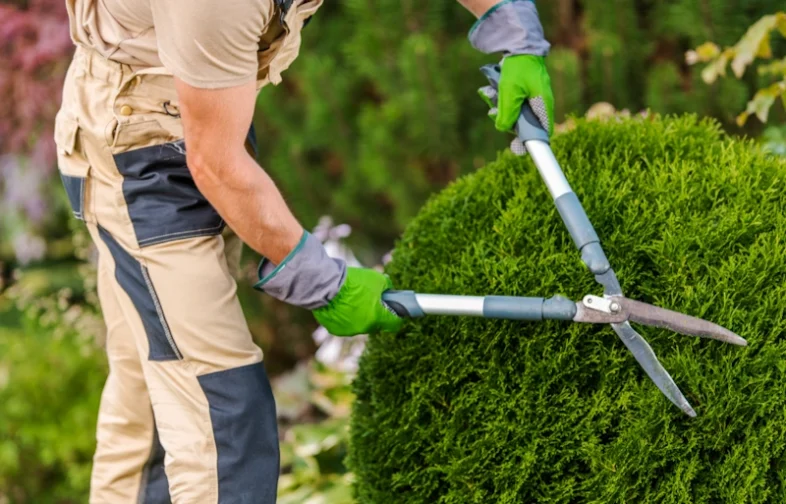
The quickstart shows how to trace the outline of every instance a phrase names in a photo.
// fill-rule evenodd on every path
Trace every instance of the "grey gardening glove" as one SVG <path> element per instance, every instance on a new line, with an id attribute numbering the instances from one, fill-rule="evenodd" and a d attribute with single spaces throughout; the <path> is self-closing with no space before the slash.
<path id="1" fill-rule="evenodd" d="M 372 269 L 360 268 L 348 268 L 343 260 L 330 258 L 321 242 L 307 231 L 303 236 L 298 244 L 280 264 L 276 265 L 266 259 L 261 260 L 258 270 L 259 281 L 254 287 L 284 302 L 311 310 L 318 322 L 332 334 L 338 336 L 350 336 L 382 331 L 396 332 L 404 322 L 386 307 L 382 300 L 382 293 L 394 287 L 388 277 Z"/>

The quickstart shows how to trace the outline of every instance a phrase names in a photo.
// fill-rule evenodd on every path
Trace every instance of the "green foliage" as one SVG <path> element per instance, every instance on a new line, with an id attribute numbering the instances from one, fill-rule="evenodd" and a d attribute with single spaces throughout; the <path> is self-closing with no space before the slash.
<path id="1" fill-rule="evenodd" d="M 641 108 L 642 104 L 636 95 L 638 90 L 642 89 L 642 79 L 646 74 L 633 66 L 643 61 L 652 50 L 652 41 L 648 40 L 638 21 L 639 13 L 634 2 L 623 0 L 614 0 L 605 2 L 587 1 L 585 24 L 589 56 L 587 71 L 588 85 L 596 101 L 606 101 L 618 108 Z"/>
<path id="2" fill-rule="evenodd" d="M 84 502 L 87 494 L 95 442 L 95 429 L 99 399 L 106 372 L 105 359 L 91 337 L 79 336 L 74 330 L 68 330 L 60 318 L 36 309 L 30 309 L 23 314 L 14 310 L 7 299 L 0 297 L 0 309 L 7 324 L 0 324 L 0 500 L 11 503 L 59 504 Z M 9 328 L 11 321 L 19 328 Z"/>
<path id="3" fill-rule="evenodd" d="M 313 360 L 307 365 L 300 365 L 294 371 L 277 379 L 273 384 L 279 413 L 286 417 L 294 417 L 297 421 L 292 425 L 280 425 L 284 434 L 281 449 L 282 474 L 279 480 L 278 499 L 279 504 L 349 504 L 353 502 L 351 486 L 352 474 L 347 471 L 344 461 L 348 446 L 348 417 L 354 396 L 350 389 L 351 378 L 348 374 L 330 369 Z"/>
<path id="4" fill-rule="evenodd" d="M 734 45 L 722 50 L 714 42 L 706 42 L 687 54 L 688 63 L 703 62 L 707 64 L 702 73 L 702 77 L 706 83 L 711 84 L 726 73 L 727 66 L 731 67 L 735 77 L 740 80 L 747 69 L 756 59 L 769 60 L 775 59 L 770 35 L 775 32 L 786 38 L 786 12 L 780 12 L 775 14 L 764 16 L 750 27 L 742 38 Z M 737 118 L 737 122 L 741 127 L 751 115 L 755 115 L 762 122 L 766 124 L 772 105 L 780 98 L 786 108 L 786 57 L 772 62 L 759 68 L 759 75 L 772 77 L 775 82 L 770 82 L 758 91 L 748 103 L 746 109 Z"/>
<path id="5" fill-rule="evenodd" d="M 647 92 L 647 101 L 653 109 L 661 113 L 675 113 L 687 111 L 689 105 L 683 94 L 678 93 L 683 81 L 675 64 L 671 62 L 664 62 L 656 65 L 648 75 Z"/>
<path id="6" fill-rule="evenodd" d="M 11 503 L 62 504 L 86 501 L 95 442 L 95 428 L 100 396 L 107 371 L 103 350 L 95 343 L 103 339 L 104 326 L 96 311 L 94 270 L 89 266 L 66 261 L 47 263 L 35 268 L 17 270 L 14 284 L 0 295 L 0 502 L 5 498 Z M 67 246 L 71 253 L 84 254 L 85 230 L 74 235 L 74 246 Z"/>
<path id="7" fill-rule="evenodd" d="M 400 334 L 371 337 L 354 386 L 357 398 L 352 417 L 350 465 L 356 476 L 360 503 L 654 503 L 658 504 L 786 502 L 786 397 L 781 392 L 786 373 L 785 319 L 786 303 L 786 192 L 786 160 L 766 155 L 751 142 L 732 140 L 712 121 L 686 116 L 674 118 L 579 120 L 574 130 L 555 136 L 554 151 L 595 226 L 627 296 L 715 321 L 747 337 L 750 347 L 740 348 L 651 328 L 639 328 L 699 414 L 694 420 L 684 415 L 664 398 L 609 327 L 556 322 L 524 323 L 467 318 L 431 317 L 411 321 Z M 565 296 L 575 299 L 600 290 L 578 255 L 531 160 L 506 154 L 476 173 L 459 180 L 431 200 L 409 226 L 395 251 L 388 271 L 398 288 L 425 292 L 472 295 Z"/>
<path id="8" fill-rule="evenodd" d="M 555 101 L 555 121 L 562 122 L 570 113 L 574 113 L 582 108 L 581 64 L 578 54 L 573 50 L 562 48 L 555 48 L 550 53 L 546 60 L 554 94 L 560 98 Z"/>
<path id="9" fill-rule="evenodd" d="M 483 55 L 472 48 L 465 37 L 474 19 L 455 2 L 423 2 L 391 0 L 350 0 L 326 4 L 305 30 L 301 56 L 285 74 L 282 86 L 265 88 L 259 96 L 257 117 L 262 165 L 273 175 L 296 214 L 310 228 L 325 214 L 353 226 L 352 247 L 362 247 L 361 261 L 368 262 L 384 253 L 429 196 L 447 183 L 488 163 L 506 143 L 487 118 L 487 110 L 475 91 L 486 83 L 477 69 L 483 64 L 498 61 L 499 55 Z M 684 50 L 709 38 L 728 45 L 741 36 L 745 26 L 782 6 L 782 0 L 672 0 L 661 2 L 634 2 L 630 0 L 585 0 L 537 3 L 552 50 L 547 60 L 554 86 L 557 122 L 572 114 L 582 114 L 599 100 L 635 112 L 647 108 L 660 113 L 693 112 L 717 117 L 732 126 L 738 107 L 743 107 L 754 84 L 728 80 L 709 89 L 700 83 L 698 72 L 683 64 Z"/>
<path id="10" fill-rule="evenodd" d="M 367 243 L 388 246 L 430 193 L 458 176 L 486 163 L 505 142 L 486 118 L 487 108 L 475 92 L 484 82 L 478 69 L 490 59 L 472 48 L 465 38 L 472 21 L 471 15 L 453 3 L 354 0 L 326 5 L 305 29 L 302 56 L 286 74 L 284 85 L 263 90 L 258 99 L 258 124 L 262 165 L 271 172 L 287 194 L 289 203 L 309 228 L 324 214 L 362 230 Z M 369 257 L 378 257 L 387 251 L 381 248 L 370 252 Z"/>
<path id="11" fill-rule="evenodd" d="M 763 132 L 762 137 L 763 148 L 768 152 L 770 152 L 776 155 L 786 156 L 786 125 L 780 127 L 772 126 L 769 127 Z"/>

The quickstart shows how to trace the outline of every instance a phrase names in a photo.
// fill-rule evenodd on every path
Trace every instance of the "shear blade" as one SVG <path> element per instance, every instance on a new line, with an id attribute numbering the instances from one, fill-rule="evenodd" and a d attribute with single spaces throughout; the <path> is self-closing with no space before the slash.
<path id="1" fill-rule="evenodd" d="M 620 297 L 616 299 L 620 302 L 630 321 L 656 327 L 666 328 L 679 333 L 713 339 L 727 343 L 746 347 L 747 341 L 738 335 L 721 326 L 702 319 L 627 298 Z"/>
<path id="2" fill-rule="evenodd" d="M 667 398 L 689 416 L 695 417 L 696 413 L 668 373 L 658 360 L 652 349 L 642 336 L 635 331 L 628 322 L 610 324 L 622 341 L 631 352 L 650 378 Z"/>

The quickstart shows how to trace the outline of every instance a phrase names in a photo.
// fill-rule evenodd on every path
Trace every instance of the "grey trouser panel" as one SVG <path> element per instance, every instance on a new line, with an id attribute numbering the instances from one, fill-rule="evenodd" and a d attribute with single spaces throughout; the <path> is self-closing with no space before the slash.
<path id="1" fill-rule="evenodd" d="M 60 172 L 75 217 L 85 222 L 99 252 L 98 292 L 107 327 L 107 349 L 110 371 L 101 399 L 90 498 L 90 503 L 275 503 L 279 470 L 279 450 L 275 403 L 262 360 L 262 351 L 254 344 L 236 295 L 236 283 L 231 273 L 239 257 L 240 243 L 195 185 L 188 168 L 172 78 L 160 69 L 135 70 L 104 59 L 93 51 L 78 48 L 65 82 L 63 105 L 57 117 L 56 136 Z M 250 151 L 255 141 L 250 131 L 247 145 Z"/>

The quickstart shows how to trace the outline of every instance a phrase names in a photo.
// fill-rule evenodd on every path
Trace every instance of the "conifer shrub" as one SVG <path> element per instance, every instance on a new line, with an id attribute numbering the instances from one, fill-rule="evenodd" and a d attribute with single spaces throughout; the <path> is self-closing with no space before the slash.
<path id="1" fill-rule="evenodd" d="M 410 321 L 398 335 L 377 335 L 370 340 L 354 385 L 357 397 L 352 420 L 350 465 L 356 475 L 356 491 L 360 503 L 653 503 L 786 503 L 786 320 L 786 221 L 786 162 L 759 152 L 751 142 L 728 138 L 713 121 L 684 117 L 578 122 L 576 128 L 553 138 L 553 150 L 583 204 L 629 297 L 716 321 L 747 338 L 750 346 L 743 348 L 637 325 L 699 414 L 692 420 L 671 404 L 650 381 L 610 327 L 561 322 L 524 323 L 470 318 L 431 317 Z M 575 299 L 602 292 L 583 265 L 532 162 L 508 153 L 475 173 L 462 178 L 431 199 L 407 229 L 388 269 L 397 288 L 429 293 L 537 296 L 562 294 Z"/>

